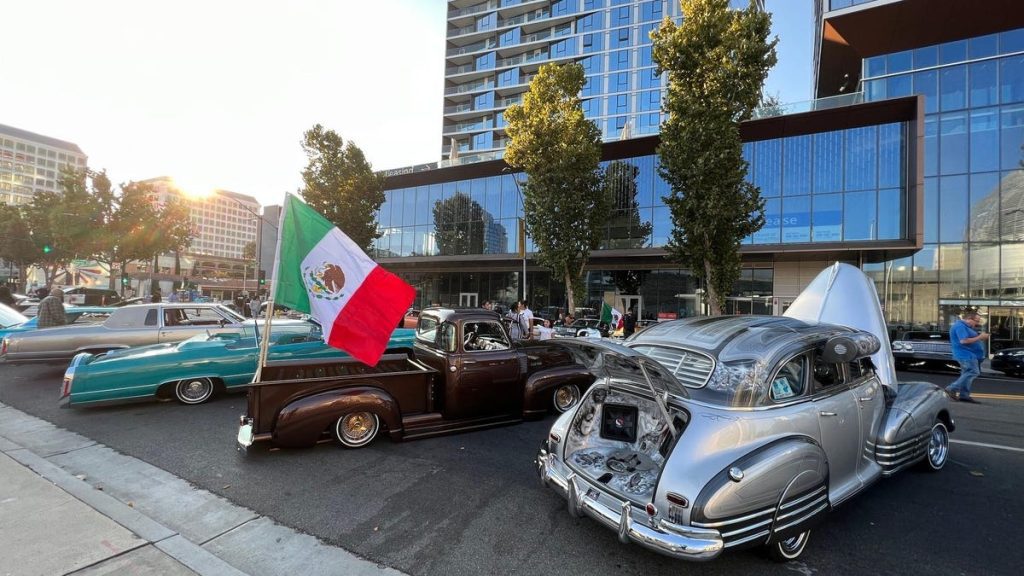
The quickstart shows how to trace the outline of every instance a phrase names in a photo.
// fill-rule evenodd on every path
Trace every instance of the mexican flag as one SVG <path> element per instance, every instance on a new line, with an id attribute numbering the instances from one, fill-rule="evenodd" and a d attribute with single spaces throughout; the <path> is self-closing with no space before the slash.
<path id="1" fill-rule="evenodd" d="M 278 253 L 275 263 L 271 297 L 274 302 L 308 314 L 322 326 L 327 344 L 345 351 L 358 360 L 372 366 L 379 361 L 394 330 L 414 299 L 416 291 L 401 279 L 384 269 L 371 259 L 337 227 L 293 195 L 287 194 L 279 231 Z"/>
<path id="2" fill-rule="evenodd" d="M 602 303 L 602 310 L 600 318 L 602 323 L 604 323 L 613 331 L 622 327 L 623 314 L 606 303 Z"/>

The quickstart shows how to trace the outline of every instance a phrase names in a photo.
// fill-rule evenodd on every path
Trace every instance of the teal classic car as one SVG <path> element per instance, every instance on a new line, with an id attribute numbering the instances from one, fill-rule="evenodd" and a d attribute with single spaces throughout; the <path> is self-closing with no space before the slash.
<path id="1" fill-rule="evenodd" d="M 255 372 L 259 348 L 257 334 L 262 336 L 263 326 L 251 320 L 246 323 L 208 331 L 181 342 L 150 345 L 98 354 L 81 353 L 74 357 L 64 375 L 60 401 L 62 407 L 92 406 L 149 399 L 168 400 L 175 399 L 184 404 L 201 404 L 217 393 L 247 388 Z M 309 320 L 282 320 L 273 322 L 267 361 L 304 360 L 347 357 L 347 353 L 324 344 L 321 327 Z M 414 330 L 397 328 L 389 341 L 388 349 L 413 348 Z"/>

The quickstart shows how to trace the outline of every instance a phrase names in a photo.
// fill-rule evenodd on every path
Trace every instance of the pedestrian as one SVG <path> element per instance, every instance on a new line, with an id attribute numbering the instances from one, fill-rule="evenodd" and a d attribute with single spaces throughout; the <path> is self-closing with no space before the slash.
<path id="1" fill-rule="evenodd" d="M 532 326 L 533 324 L 534 315 L 532 311 L 529 307 L 528 301 L 524 299 L 521 302 L 521 312 L 525 317 L 527 322 L 527 326 Z"/>
<path id="2" fill-rule="evenodd" d="M 255 297 L 250 300 L 249 306 L 252 318 L 258 318 L 260 310 L 261 303 L 259 297 Z"/>
<path id="3" fill-rule="evenodd" d="M 158 288 L 154 288 L 151 294 L 151 303 L 161 303 L 162 299 L 160 290 Z"/>
<path id="4" fill-rule="evenodd" d="M 628 337 L 632 335 L 635 331 L 636 325 L 636 319 L 632 309 L 627 310 L 627 311 L 623 321 L 623 337 Z"/>
<path id="5" fill-rule="evenodd" d="M 14 307 L 16 303 L 9 288 L 6 286 L 0 286 L 0 303 L 12 307 Z"/>
<path id="6" fill-rule="evenodd" d="M 980 373 L 980 363 L 986 356 L 985 348 L 983 341 L 989 340 L 990 334 L 986 333 L 979 333 L 976 329 L 981 323 L 980 315 L 974 311 L 966 313 L 962 318 L 954 324 L 950 330 L 950 342 L 954 359 L 959 363 L 961 371 L 960 377 L 946 388 L 947 393 L 955 400 L 958 396 L 960 402 L 980 403 L 971 396 L 971 385 Z"/>
<path id="7" fill-rule="evenodd" d="M 177 291 L 172 291 L 169 296 L 168 301 L 172 303 L 180 302 L 179 301 L 180 299 Z"/>
<path id="8" fill-rule="evenodd" d="M 510 337 L 514 340 L 521 340 L 530 338 L 530 326 L 523 313 L 524 306 L 522 302 L 516 302 L 513 305 L 506 318 L 510 320 L 510 329 L 509 327 Z"/>
<path id="9" fill-rule="evenodd" d="M 66 316 L 63 301 L 64 292 L 58 288 L 53 288 L 50 292 L 49 296 L 43 298 L 38 307 L 37 320 L 37 328 L 43 328 L 66 325 Z"/>

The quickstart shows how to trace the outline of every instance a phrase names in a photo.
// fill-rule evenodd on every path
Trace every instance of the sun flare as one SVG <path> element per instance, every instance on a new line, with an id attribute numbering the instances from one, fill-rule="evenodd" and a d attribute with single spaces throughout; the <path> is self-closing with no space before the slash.
<path id="1" fill-rule="evenodd" d="M 185 178 L 174 177 L 173 181 L 176 188 L 187 197 L 194 199 L 203 199 L 207 198 L 214 193 L 216 187 L 209 184 L 196 180 L 192 180 Z"/>

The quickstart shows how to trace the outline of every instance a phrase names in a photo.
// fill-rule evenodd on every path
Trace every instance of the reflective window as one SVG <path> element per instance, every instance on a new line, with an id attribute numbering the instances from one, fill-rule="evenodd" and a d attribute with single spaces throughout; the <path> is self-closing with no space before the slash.
<path id="1" fill-rule="evenodd" d="M 939 237 L 941 242 L 962 242 L 967 239 L 968 199 L 968 179 L 966 175 L 943 177 L 940 180 Z"/>
<path id="2" fill-rule="evenodd" d="M 817 195 L 813 197 L 812 204 L 813 209 L 812 220 L 812 237 L 815 242 L 830 242 L 842 240 L 842 219 L 843 199 L 841 194 L 830 194 L 828 195 Z"/>
<path id="3" fill-rule="evenodd" d="M 938 188 L 938 178 L 925 178 L 924 195 L 924 242 L 938 242 L 938 236 L 939 193 Z"/>
<path id="4" fill-rule="evenodd" d="M 998 170 L 999 166 L 999 121 L 997 108 L 989 108 L 970 112 L 970 147 L 969 151 L 970 163 L 970 171 L 979 172 Z"/>
<path id="5" fill-rule="evenodd" d="M 906 211 L 903 201 L 904 197 L 900 189 L 887 189 L 878 191 L 878 217 L 877 240 L 887 240 L 904 238 L 903 222 Z"/>
<path id="6" fill-rule="evenodd" d="M 968 149 L 967 132 L 967 115 L 963 112 L 941 114 L 940 121 L 940 141 L 939 146 L 940 174 L 957 174 L 967 172 L 967 155 L 963 152 Z"/>
<path id="7" fill-rule="evenodd" d="M 844 239 L 848 241 L 869 240 L 873 237 L 876 225 L 876 194 L 873 190 L 869 192 L 854 192 L 846 193 L 844 199 Z"/>
<path id="8" fill-rule="evenodd" d="M 1004 241 L 1024 241 L 1024 170 L 1020 169 L 1002 173 L 1001 184 L 1000 221 L 1000 238 Z M 1012 269 L 1019 277 L 1024 278 L 1021 268 L 1022 259 L 1018 260 Z"/>
<path id="9" fill-rule="evenodd" d="M 924 176 L 934 176 L 938 174 L 938 147 L 939 124 L 937 116 L 926 116 L 924 130 Z"/>
<path id="10" fill-rule="evenodd" d="M 894 187 L 901 186 L 903 182 L 903 126 L 899 124 L 889 124 L 878 127 L 879 133 L 879 187 Z"/>
<path id="11" fill-rule="evenodd" d="M 939 279 L 940 277 L 939 298 L 952 298 L 957 299 L 966 297 L 968 285 L 967 272 L 968 256 L 966 244 L 942 244 L 938 248 Z"/>
<path id="12" fill-rule="evenodd" d="M 876 126 L 869 126 L 846 131 L 845 180 L 844 190 L 857 190 L 872 189 L 876 187 L 877 179 L 876 165 L 877 155 Z"/>
<path id="13" fill-rule="evenodd" d="M 1024 106 L 1018 105 L 1002 108 L 1000 123 L 1000 168 L 1006 170 L 1015 169 L 1021 167 L 1022 155 L 1022 145 L 1024 145 Z"/>
<path id="14" fill-rule="evenodd" d="M 781 139 L 754 142 L 754 150 L 753 183 L 760 188 L 762 196 L 769 198 L 781 195 Z"/>
<path id="15" fill-rule="evenodd" d="M 966 66 L 961 65 L 942 69 L 940 75 L 940 109 L 943 111 L 960 110 L 966 106 Z"/>
<path id="16" fill-rule="evenodd" d="M 803 195 L 811 193 L 811 150 L 812 138 L 809 134 L 804 136 L 790 137 L 783 140 L 783 174 L 782 195 Z"/>
<path id="17" fill-rule="evenodd" d="M 1001 59 L 999 72 L 1000 86 L 1000 97 L 1002 104 L 1011 103 L 1024 101 L 1024 56 L 1015 56 Z"/>
<path id="18" fill-rule="evenodd" d="M 826 132 L 814 135 L 814 193 L 821 193 L 835 192 L 841 190 L 842 180 L 842 163 L 835 161 L 842 156 L 843 136 L 842 132 Z"/>
<path id="19" fill-rule="evenodd" d="M 972 38 L 968 40 L 968 58 L 975 59 L 993 56 L 998 53 L 998 34 L 992 34 L 990 35 Z"/>
<path id="20" fill-rule="evenodd" d="M 970 179 L 970 208 L 969 241 L 997 241 L 999 237 L 999 227 L 1000 219 L 999 215 L 1000 181 L 998 172 L 971 174 Z"/>
<path id="21" fill-rule="evenodd" d="M 967 40 L 958 40 L 960 41 L 949 42 L 939 45 L 939 58 L 940 64 L 948 64 L 960 62 L 966 59 L 967 49 Z"/>
<path id="22" fill-rule="evenodd" d="M 971 107 L 980 107 L 992 105 L 997 103 L 997 64 L 994 60 L 974 63 L 969 66 L 969 99 Z"/>
<path id="23" fill-rule="evenodd" d="M 782 243 L 788 243 L 810 242 L 810 218 L 811 196 L 796 196 L 783 198 L 782 221 Z"/>
<path id="24" fill-rule="evenodd" d="M 909 73 L 891 77 L 886 80 L 886 93 L 888 98 L 904 97 L 913 94 L 913 77 Z"/>
<path id="25" fill-rule="evenodd" d="M 779 243 L 781 236 L 781 203 L 779 198 L 770 198 L 765 200 L 765 207 L 764 212 L 765 222 L 763 227 L 752 235 L 753 244 L 760 244 Z"/>
<path id="26" fill-rule="evenodd" d="M 1004 54 L 1024 51 L 1024 29 L 1017 29 L 1015 30 L 1007 31 L 999 34 L 999 52 Z"/>
<path id="27" fill-rule="evenodd" d="M 925 113 L 932 113 L 938 111 L 938 73 L 933 70 L 929 71 L 919 72 L 914 74 L 914 93 L 924 95 L 925 97 Z"/>
<path id="28" fill-rule="evenodd" d="M 912 68 L 912 51 L 906 51 L 886 55 L 886 73 L 889 74 L 908 71 Z"/>

